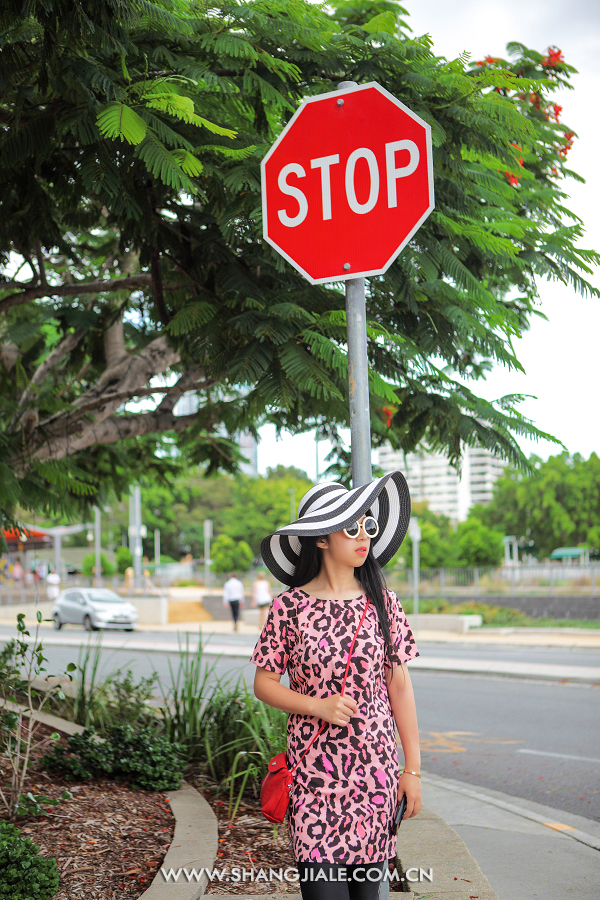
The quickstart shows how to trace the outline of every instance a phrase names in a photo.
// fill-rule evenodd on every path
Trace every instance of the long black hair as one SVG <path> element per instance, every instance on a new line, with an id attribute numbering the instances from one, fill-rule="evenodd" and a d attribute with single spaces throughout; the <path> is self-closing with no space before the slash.
<path id="1" fill-rule="evenodd" d="M 376 610 L 385 645 L 385 656 L 388 661 L 393 650 L 391 642 L 390 626 L 385 603 L 385 592 L 387 588 L 383 571 L 379 563 L 370 550 L 362 566 L 354 568 L 354 574 Z M 301 547 L 300 554 L 290 586 L 300 588 L 314 579 L 319 574 L 322 563 L 322 553 L 316 542 L 323 536 L 299 537 Z"/>

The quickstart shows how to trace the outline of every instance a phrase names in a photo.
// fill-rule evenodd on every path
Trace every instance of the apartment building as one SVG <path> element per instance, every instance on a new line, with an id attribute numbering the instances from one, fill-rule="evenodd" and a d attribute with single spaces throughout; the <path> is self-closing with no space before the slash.
<path id="1" fill-rule="evenodd" d="M 442 453 L 424 450 L 404 455 L 387 444 L 379 449 L 379 464 L 385 473 L 398 469 L 406 476 L 413 502 L 426 502 L 432 511 L 446 516 L 455 522 L 465 520 L 472 506 L 490 503 L 494 485 L 506 465 L 505 461 L 483 448 L 465 447 L 460 478 L 456 470 Z"/>

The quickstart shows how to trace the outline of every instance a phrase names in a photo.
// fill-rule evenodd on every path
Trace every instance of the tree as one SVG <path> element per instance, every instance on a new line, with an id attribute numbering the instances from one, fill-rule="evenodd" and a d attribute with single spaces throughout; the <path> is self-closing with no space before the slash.
<path id="1" fill-rule="evenodd" d="M 254 557 L 250 548 L 245 541 L 234 542 L 227 534 L 221 534 L 214 542 L 211 549 L 212 566 L 213 570 L 220 573 L 243 572 L 248 571 L 252 564 Z"/>
<path id="2" fill-rule="evenodd" d="M 565 159 L 573 138 L 550 99 L 575 70 L 554 50 L 545 54 L 510 44 L 511 61 L 487 57 L 480 66 L 434 56 L 429 40 L 409 38 L 398 4 L 386 2 L 333 3 L 330 17 L 306 0 L 214 0 L 208 5 L 180 0 L 97 0 L 77 5 L 61 0 L 25 8 L 19 0 L 6 0 L 0 13 L 3 48 L 0 64 L 0 174 L 1 344 L 0 477 L 3 483 L 2 515 L 9 524 L 18 518 L 17 505 L 46 514 L 78 512 L 152 469 L 167 473 L 178 453 L 189 463 L 234 472 L 241 460 L 234 434 L 268 421 L 296 431 L 316 427 L 341 452 L 339 429 L 349 422 L 344 297 L 338 286 L 310 286 L 262 241 L 259 162 L 304 95 L 332 90 L 341 80 L 379 81 L 433 126 L 436 209 L 384 277 L 371 279 L 368 330 L 373 440 L 412 450 L 423 438 L 458 461 L 462 442 L 483 445 L 528 468 L 516 438 L 544 434 L 518 412 L 518 395 L 487 403 L 452 376 L 480 379 L 495 361 L 520 370 L 511 345 L 538 311 L 536 277 L 547 276 L 597 295 L 584 278 L 599 255 L 578 248 L 583 225 L 563 207 L 562 179 L 574 176 Z M 198 396 L 198 412 L 177 416 L 176 399 L 189 390 Z"/>
<path id="3" fill-rule="evenodd" d="M 587 461 L 579 454 L 570 455 L 565 452 L 544 462 L 532 455 L 530 461 L 535 474 L 527 475 L 513 469 L 507 469 L 495 485 L 493 498 L 489 506 L 474 511 L 484 523 L 502 530 L 503 534 L 512 534 L 527 540 L 533 540 L 540 558 L 548 557 L 558 546 L 588 546 L 594 555 L 600 555 L 600 458 L 593 452 Z"/>
<path id="4" fill-rule="evenodd" d="M 425 568 L 437 568 L 455 566 L 459 564 L 455 535 L 450 519 L 446 516 L 434 512 L 429 509 L 427 503 L 412 503 L 412 514 L 418 518 L 421 531 L 421 539 L 419 545 L 420 567 Z M 398 553 L 398 561 L 403 558 L 405 566 L 412 567 L 412 540 L 408 534 Z"/>
<path id="5" fill-rule="evenodd" d="M 495 566 L 499 564 L 503 555 L 503 534 L 496 530 L 486 527 L 476 516 L 470 515 L 467 520 L 458 524 L 456 539 L 460 556 L 458 565 L 465 566 Z"/>

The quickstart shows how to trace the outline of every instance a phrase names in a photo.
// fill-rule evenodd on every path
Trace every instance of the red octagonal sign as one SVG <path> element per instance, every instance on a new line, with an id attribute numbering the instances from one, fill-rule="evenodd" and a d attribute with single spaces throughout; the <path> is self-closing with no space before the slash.
<path id="1" fill-rule="evenodd" d="M 433 176 L 430 126 L 376 82 L 305 99 L 262 162 L 263 229 L 265 239 L 313 284 L 384 273 L 434 208 Z"/>

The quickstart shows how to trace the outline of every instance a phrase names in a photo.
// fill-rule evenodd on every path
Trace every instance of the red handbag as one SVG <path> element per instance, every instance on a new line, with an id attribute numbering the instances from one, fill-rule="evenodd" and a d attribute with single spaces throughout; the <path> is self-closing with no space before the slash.
<path id="1" fill-rule="evenodd" d="M 293 774 L 300 761 L 304 758 L 311 746 L 328 722 L 324 722 L 314 736 L 304 753 L 290 771 L 287 764 L 287 754 L 284 750 L 271 759 L 268 765 L 268 771 L 261 784 L 261 804 L 262 812 L 269 821 L 279 824 L 283 822 L 288 808 L 293 788 Z M 343 695 L 350 661 L 357 634 L 361 627 L 369 606 L 370 601 L 368 598 L 360 622 L 356 631 L 350 648 L 342 686 L 341 695 Z"/>

